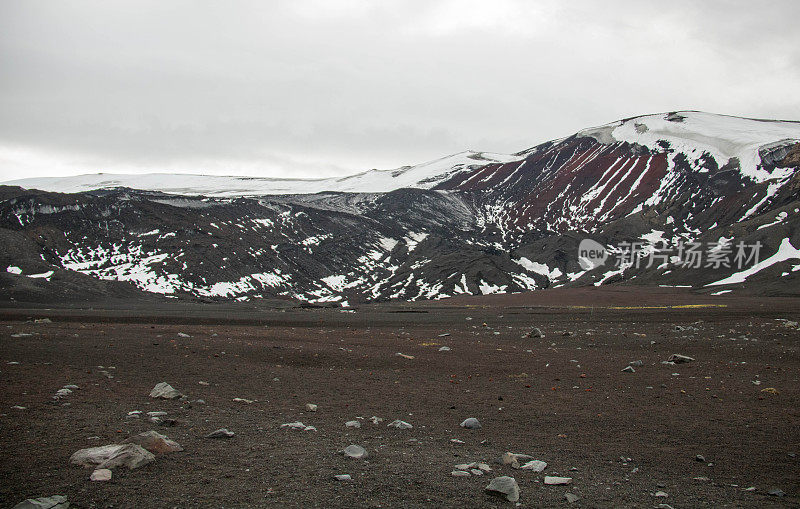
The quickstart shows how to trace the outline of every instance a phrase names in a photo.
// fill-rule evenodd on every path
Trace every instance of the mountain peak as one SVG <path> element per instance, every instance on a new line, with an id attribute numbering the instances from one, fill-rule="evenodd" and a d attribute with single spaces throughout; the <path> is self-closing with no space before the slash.
<path id="1" fill-rule="evenodd" d="M 416 188 L 429 189 L 441 185 L 455 176 L 494 165 L 521 162 L 541 147 L 550 147 L 564 142 L 567 137 L 510 155 L 468 150 L 419 164 L 388 170 L 371 170 L 343 177 L 307 179 L 290 179 L 234 176 L 211 176 L 180 174 L 119 175 L 102 173 L 57 178 L 33 178 L 10 181 L 4 184 L 59 192 L 76 192 L 123 187 L 177 194 L 216 196 L 223 197 L 304 194 L 323 192 L 387 192 L 402 188 Z M 652 151 L 669 153 L 671 158 L 680 153 L 690 160 L 712 158 L 718 167 L 735 164 L 743 176 L 757 182 L 785 178 L 792 171 L 766 168 L 762 158 L 765 154 L 800 142 L 800 122 L 754 119 L 686 110 L 636 116 L 579 131 L 575 136 L 592 138 L 603 145 L 626 143 L 638 145 Z"/>

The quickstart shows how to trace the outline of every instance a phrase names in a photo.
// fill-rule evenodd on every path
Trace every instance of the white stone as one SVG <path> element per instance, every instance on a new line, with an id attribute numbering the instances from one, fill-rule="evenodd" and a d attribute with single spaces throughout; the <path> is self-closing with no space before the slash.
<path id="1" fill-rule="evenodd" d="M 519 468 L 525 470 L 531 470 L 535 472 L 541 472 L 547 467 L 547 463 L 539 460 L 532 460 L 520 466 Z"/>
<path id="2" fill-rule="evenodd" d="M 565 477 L 549 476 L 545 476 L 544 480 L 544 484 L 549 485 L 566 485 L 571 484 L 573 478 Z"/>

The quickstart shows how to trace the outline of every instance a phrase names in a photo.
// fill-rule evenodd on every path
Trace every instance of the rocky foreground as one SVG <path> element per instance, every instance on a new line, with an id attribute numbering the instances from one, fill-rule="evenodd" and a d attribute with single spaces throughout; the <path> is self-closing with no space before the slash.
<path id="1" fill-rule="evenodd" d="M 681 296 L 664 297 L 660 305 L 630 294 L 624 307 L 597 293 L 593 307 L 569 307 L 526 297 L 365 307 L 349 314 L 338 310 L 239 310 L 221 317 L 202 307 L 171 313 L 162 309 L 142 311 L 0 310 L 0 431 L 0 504 L 10 508 L 26 499 L 49 498 L 20 507 L 311 507 L 543 507 L 783 507 L 800 503 L 800 384 L 798 302 L 787 299 L 689 301 L 681 307 Z"/>

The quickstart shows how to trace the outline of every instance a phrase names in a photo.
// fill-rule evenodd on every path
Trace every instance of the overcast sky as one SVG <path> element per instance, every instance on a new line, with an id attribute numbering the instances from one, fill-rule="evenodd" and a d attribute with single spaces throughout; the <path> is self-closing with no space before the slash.
<path id="1" fill-rule="evenodd" d="M 421 162 L 467 149 L 510 153 L 595 125 L 634 115 L 680 109 L 692 109 L 752 117 L 800 120 L 800 3 L 796 1 L 613 1 L 524 1 L 502 0 L 450 1 L 321 0 L 315 1 L 72 1 L 0 0 L 0 180 L 86 173 L 175 172 L 307 177 L 349 174 L 371 168 L 385 169 Z"/>

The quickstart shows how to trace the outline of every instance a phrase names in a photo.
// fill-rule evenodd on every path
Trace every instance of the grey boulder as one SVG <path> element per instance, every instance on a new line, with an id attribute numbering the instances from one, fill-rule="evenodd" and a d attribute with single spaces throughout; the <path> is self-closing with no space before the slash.
<path id="1" fill-rule="evenodd" d="M 138 444 L 129 443 L 127 444 L 114 444 L 83 449 L 76 452 L 70 457 L 70 463 L 88 467 L 92 467 L 96 466 L 101 469 L 112 469 L 121 466 L 125 466 L 132 470 L 154 461 L 155 456 Z"/>
<path id="2" fill-rule="evenodd" d="M 130 437 L 122 442 L 124 445 L 130 443 L 139 445 L 148 451 L 155 454 L 162 454 L 183 451 L 183 448 L 178 443 L 155 431 L 148 431 Z"/>
<path id="3" fill-rule="evenodd" d="M 478 429 L 482 428 L 482 426 L 478 419 L 473 417 L 471 417 L 466 419 L 459 425 L 467 429 Z"/>
<path id="4" fill-rule="evenodd" d="M 108 469 L 97 469 L 92 472 L 90 477 L 90 481 L 103 482 L 111 480 L 112 476 L 112 471 Z"/>
<path id="5" fill-rule="evenodd" d="M 59 495 L 55 495 L 50 497 L 42 497 L 34 499 L 27 499 L 13 506 L 13 509 L 67 509 L 70 505 L 66 497 Z"/>
<path id="6" fill-rule="evenodd" d="M 346 447 L 342 452 L 345 456 L 349 458 L 360 459 L 364 459 L 368 457 L 368 452 L 362 446 L 358 445 L 350 445 Z"/>
<path id="7" fill-rule="evenodd" d="M 150 398 L 165 399 L 175 399 L 179 398 L 183 395 L 166 382 L 161 382 L 156 385 L 152 390 L 150 394 Z"/>
<path id="8" fill-rule="evenodd" d="M 526 470 L 530 470 L 536 472 L 540 472 L 544 471 L 547 466 L 546 462 L 538 460 L 532 460 L 520 466 L 519 469 Z"/>
<path id="9" fill-rule="evenodd" d="M 519 494 L 520 492 L 519 487 L 515 479 L 509 476 L 501 476 L 493 479 L 485 489 L 486 491 L 505 496 L 506 499 L 511 502 L 517 502 L 519 499 Z"/>
<path id="10" fill-rule="evenodd" d="M 668 358 L 667 362 L 672 362 L 676 364 L 686 363 L 691 362 L 696 360 L 694 358 L 679 354 L 673 354 Z"/>

